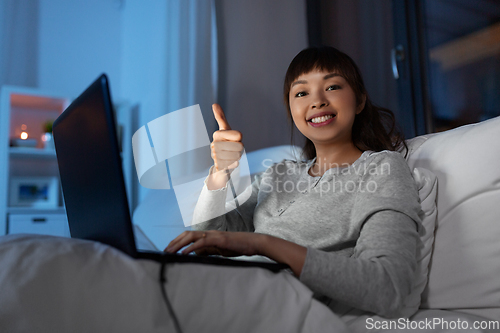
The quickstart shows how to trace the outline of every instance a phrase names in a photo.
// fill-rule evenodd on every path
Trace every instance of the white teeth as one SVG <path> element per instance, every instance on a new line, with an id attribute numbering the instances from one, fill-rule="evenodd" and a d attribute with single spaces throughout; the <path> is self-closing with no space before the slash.
<path id="1" fill-rule="evenodd" d="M 327 121 L 329 119 L 333 118 L 333 115 L 324 115 L 326 116 L 316 117 L 311 119 L 311 122 L 316 123 L 321 123 Z"/>

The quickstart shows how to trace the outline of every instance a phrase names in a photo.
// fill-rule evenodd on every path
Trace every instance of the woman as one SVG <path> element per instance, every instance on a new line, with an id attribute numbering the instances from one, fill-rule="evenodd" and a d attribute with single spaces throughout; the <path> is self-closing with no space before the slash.
<path id="1" fill-rule="evenodd" d="M 166 252 L 175 252 L 188 245 L 181 253 L 240 255 L 262 255 L 289 265 L 294 274 L 337 314 L 343 314 L 352 309 L 364 310 L 388 317 L 397 317 L 404 305 L 405 297 L 411 292 L 416 264 L 416 254 L 421 224 L 419 217 L 420 206 L 416 186 L 404 158 L 396 151 L 402 144 L 402 138 L 394 130 L 394 118 L 390 111 L 376 107 L 370 102 L 358 69 L 350 57 L 332 47 L 303 49 L 292 61 L 286 74 L 284 86 L 284 98 L 288 113 L 296 127 L 307 139 L 304 149 L 306 162 L 286 161 L 273 165 L 262 175 L 257 177 L 248 190 L 251 197 L 236 209 L 194 226 L 199 231 L 187 231 L 176 238 L 166 247 Z M 206 181 L 195 214 L 201 223 L 203 216 L 215 216 L 214 212 L 224 210 L 229 170 L 235 168 L 242 149 L 241 133 L 231 129 L 220 106 L 215 104 L 213 110 L 220 129 L 213 134 L 212 153 L 215 166 Z"/>

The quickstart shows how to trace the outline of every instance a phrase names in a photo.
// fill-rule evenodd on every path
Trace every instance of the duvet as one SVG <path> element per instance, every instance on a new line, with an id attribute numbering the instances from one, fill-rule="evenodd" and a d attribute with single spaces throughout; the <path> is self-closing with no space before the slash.
<path id="1" fill-rule="evenodd" d="M 175 326 L 161 293 L 160 278 L 160 264 L 146 260 L 135 260 L 109 246 L 94 242 L 49 236 L 29 235 L 7 235 L 0 238 L 0 332 L 175 332 Z M 325 306 L 312 298 L 312 292 L 287 272 L 274 273 L 260 268 L 246 268 L 224 267 L 196 264 L 167 264 L 166 269 L 166 292 L 183 333 L 184 332 L 347 332 L 345 324 Z"/>

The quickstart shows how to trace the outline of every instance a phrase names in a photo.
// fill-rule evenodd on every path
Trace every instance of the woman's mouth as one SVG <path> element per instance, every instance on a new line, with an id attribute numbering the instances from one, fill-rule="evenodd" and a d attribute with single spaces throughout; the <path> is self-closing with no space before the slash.
<path id="1" fill-rule="evenodd" d="M 324 114 L 326 115 L 317 116 L 312 118 L 308 120 L 308 122 L 311 126 L 316 127 L 324 126 L 330 123 L 334 120 L 335 116 L 334 114 Z"/>

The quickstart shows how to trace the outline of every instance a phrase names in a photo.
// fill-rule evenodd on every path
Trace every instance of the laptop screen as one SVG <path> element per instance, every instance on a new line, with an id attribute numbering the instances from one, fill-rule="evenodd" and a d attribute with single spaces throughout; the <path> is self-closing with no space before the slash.
<path id="1" fill-rule="evenodd" d="M 107 78 L 104 73 L 64 111 L 54 123 L 53 133 L 62 188 L 70 230 L 72 237 L 102 242 L 112 246 L 132 256 L 137 255 L 123 176 L 122 165 L 116 133 L 115 122 Z"/>

